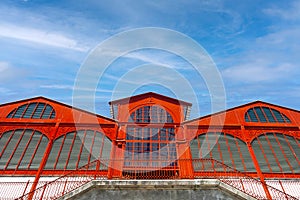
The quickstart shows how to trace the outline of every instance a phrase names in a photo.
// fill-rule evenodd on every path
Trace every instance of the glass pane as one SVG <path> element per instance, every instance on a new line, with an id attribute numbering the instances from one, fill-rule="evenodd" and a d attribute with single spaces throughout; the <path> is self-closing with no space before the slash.
<path id="1" fill-rule="evenodd" d="M 41 117 L 41 115 L 44 109 L 45 105 L 44 103 L 39 103 L 32 117 L 32 118 L 36 119 L 40 119 Z"/>
<path id="2" fill-rule="evenodd" d="M 271 169 L 272 167 L 272 172 L 281 172 L 281 170 L 277 161 L 278 160 L 272 144 L 268 137 L 269 136 L 263 135 L 261 136 L 259 136 L 260 141 L 265 154 L 266 155 L 269 162 Z M 269 171 L 264 171 L 267 172 L 271 172 Z"/>
<path id="3" fill-rule="evenodd" d="M 250 122 L 249 116 L 248 115 L 248 111 L 245 115 L 245 120 L 246 122 Z"/>
<path id="4" fill-rule="evenodd" d="M 198 143 L 198 139 L 197 138 L 195 139 L 190 142 L 190 146 L 192 157 L 192 159 L 198 159 L 200 158 L 199 153 Z"/>
<path id="5" fill-rule="evenodd" d="M 53 119 L 55 118 L 55 111 L 53 110 L 50 118 Z"/>
<path id="6" fill-rule="evenodd" d="M 134 122 L 135 120 L 135 112 L 131 113 L 131 114 L 129 118 L 129 122 Z"/>
<path id="7" fill-rule="evenodd" d="M 260 107 L 256 107 L 254 108 L 256 113 L 258 117 L 260 122 L 267 122 L 267 121 Z"/>
<path id="8" fill-rule="evenodd" d="M 278 161 L 280 166 L 281 166 L 283 172 L 287 173 L 291 173 L 292 172 L 284 155 L 284 151 L 282 146 L 284 145 L 284 143 L 282 144 L 279 142 L 279 140 L 275 133 L 275 135 L 271 133 L 272 134 L 267 134 L 267 136 L 270 142 L 273 149 L 275 155 Z"/>
<path id="9" fill-rule="evenodd" d="M 8 118 L 12 118 L 14 113 L 15 113 L 16 109 L 12 110 L 14 111 L 11 111 L 7 117 Z"/>
<path id="10" fill-rule="evenodd" d="M 158 119 L 159 121 L 158 116 L 158 107 L 156 106 L 152 106 L 151 109 L 151 122 L 154 123 L 158 123 Z"/>
<path id="11" fill-rule="evenodd" d="M 277 120 L 277 121 L 282 123 L 285 122 L 280 112 L 276 110 L 272 109 L 272 111 L 275 116 Z"/>
<path id="12" fill-rule="evenodd" d="M 260 168 L 262 172 L 270 172 L 270 169 L 268 165 L 269 164 L 267 160 L 266 160 L 267 158 L 265 154 L 263 153 L 263 149 L 259 143 L 257 137 L 252 143 L 251 145 L 254 151 L 255 155 L 256 158 L 259 164 Z"/>
<path id="13" fill-rule="evenodd" d="M 15 151 L 11 159 L 9 164 L 8 169 L 16 169 L 17 166 L 19 162 L 24 151 L 26 151 L 26 146 L 30 139 L 30 137 L 33 131 L 31 130 L 25 130 L 21 137 L 19 142 L 16 147 Z"/>
<path id="14" fill-rule="evenodd" d="M 19 107 L 13 117 L 14 118 L 21 118 L 23 113 L 25 110 L 27 106 L 27 104 L 25 105 L 23 105 Z"/>
<path id="15" fill-rule="evenodd" d="M 5 150 L 1 158 L 1 164 L 4 163 L 4 165 L 8 164 L 10 156 L 12 156 L 16 147 L 17 147 L 17 144 L 21 137 L 23 133 L 23 130 L 16 130 L 13 134 L 13 135 L 8 145 L 7 145 Z"/>
<path id="16" fill-rule="evenodd" d="M 34 133 L 30 142 L 27 148 L 23 158 L 18 168 L 21 169 L 28 169 L 30 163 L 32 158 L 33 158 L 33 155 L 37 147 L 37 144 L 40 140 L 42 135 L 37 133 Z"/>
<path id="17" fill-rule="evenodd" d="M 56 161 L 60 148 L 62 144 L 62 140 L 64 139 L 64 136 L 62 136 L 57 139 L 56 138 L 51 149 L 51 151 L 46 164 L 45 169 L 54 169 L 54 164 L 55 166 Z"/>
<path id="18" fill-rule="evenodd" d="M 50 115 L 52 111 L 52 107 L 48 105 L 47 105 L 42 116 L 43 119 L 47 119 L 50 118 Z"/>
<path id="19" fill-rule="evenodd" d="M 265 107 L 263 107 L 263 110 L 266 115 L 269 122 L 276 122 L 276 121 L 271 112 L 269 108 Z"/>
<path id="20" fill-rule="evenodd" d="M 68 157 L 70 152 L 72 149 L 72 144 L 75 133 L 74 132 L 72 133 L 68 133 L 65 138 L 63 145 L 63 149 L 62 147 L 57 164 L 56 169 L 64 169 L 68 161 Z"/>
<path id="21" fill-rule="evenodd" d="M 107 165 L 109 164 L 109 161 L 112 147 L 112 143 L 105 135 L 104 137 L 104 141 L 102 145 L 102 152 L 101 159 L 104 161 L 101 161 Z M 131 144 L 131 148 L 132 150 L 132 146 Z"/>
<path id="22" fill-rule="evenodd" d="M 161 130 L 160 128 L 160 140 L 162 141 L 163 140 L 167 140 L 166 131 L 165 127 L 164 129 L 163 127 Z"/>
<path id="23" fill-rule="evenodd" d="M 144 130 L 143 140 L 150 140 L 150 133 L 151 135 L 150 130 L 152 129 L 148 128 L 144 128 L 143 130 Z"/>
<path id="24" fill-rule="evenodd" d="M 167 122 L 169 123 L 173 123 L 173 119 L 169 113 L 167 113 Z"/>
<path id="25" fill-rule="evenodd" d="M 165 110 L 164 110 L 161 108 L 159 108 L 159 117 L 158 115 L 159 119 L 159 123 L 163 123 L 166 122 L 166 114 Z"/>
<path id="26" fill-rule="evenodd" d="M 0 153 L 2 153 L 4 151 L 3 155 L 1 156 L 0 163 L 0 169 L 3 170 L 10 156 L 12 151 L 13 151 L 13 146 L 17 141 L 19 139 L 17 135 L 17 137 L 14 137 L 14 131 L 10 131 L 3 133 L 1 137 L 0 144 L 1 144 L 0 149 Z M 15 143 L 13 145 L 9 144 L 11 143 Z M 6 145 L 8 146 L 3 146 Z M 5 148 L 5 151 L 4 149 Z"/>
<path id="27" fill-rule="evenodd" d="M 47 137 L 43 135 L 42 138 L 42 139 L 38 147 L 37 148 L 36 153 L 34 157 L 30 166 L 30 169 L 38 169 L 39 165 L 40 165 L 41 161 L 44 156 L 45 151 L 48 144 L 48 139 Z"/>
<path id="28" fill-rule="evenodd" d="M 144 118 L 143 122 L 149 123 L 150 121 L 150 106 L 145 106 L 144 109 Z"/>
<path id="29" fill-rule="evenodd" d="M 246 166 L 246 171 L 251 172 L 255 172 L 256 170 L 252 159 L 247 146 L 242 140 L 238 139 L 237 140 L 238 146 L 242 155 L 242 159 L 243 159 Z"/>
<path id="30" fill-rule="evenodd" d="M 31 116 L 37 104 L 38 103 L 33 103 L 29 104 L 29 105 L 24 115 L 23 114 L 23 118 L 31 118 Z"/>
<path id="31" fill-rule="evenodd" d="M 283 114 L 282 115 L 287 123 L 291 123 L 290 119 Z"/>
<path id="32" fill-rule="evenodd" d="M 258 122 L 258 120 L 255 114 L 253 109 L 249 109 L 248 112 L 248 113 L 250 117 L 251 122 Z"/>

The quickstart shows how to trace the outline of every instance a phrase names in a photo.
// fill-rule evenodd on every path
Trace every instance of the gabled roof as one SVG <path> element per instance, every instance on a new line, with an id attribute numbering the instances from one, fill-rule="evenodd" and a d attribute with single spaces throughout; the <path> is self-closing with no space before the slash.
<path id="1" fill-rule="evenodd" d="M 84 110 L 80 108 L 74 107 L 70 105 L 57 101 L 52 99 L 41 96 L 36 96 L 38 97 L 34 97 L 20 100 L 12 102 L 4 103 L 5 104 L 0 104 L 0 107 L 16 104 L 22 103 L 23 102 L 24 104 L 30 101 L 43 100 L 51 102 L 55 104 L 58 104 L 64 107 L 71 108 L 69 109 L 74 109 L 80 112 L 84 112 L 84 113 L 96 116 L 114 122 L 116 122 L 116 120 L 110 118 L 94 113 L 93 113 L 89 111 Z"/>
<path id="2" fill-rule="evenodd" d="M 181 104 L 189 106 L 192 106 L 192 104 L 188 102 L 180 100 L 166 96 L 156 93 L 152 92 L 148 92 L 148 93 L 139 94 L 134 96 L 123 98 L 115 100 L 109 102 L 109 105 L 125 102 L 127 102 L 138 101 L 138 100 L 151 97 L 162 98 L 166 101 L 168 101 L 177 104 Z"/>
<path id="3" fill-rule="evenodd" d="M 214 113 L 203 116 L 186 121 L 183 123 L 187 123 L 207 118 L 221 114 L 227 113 L 231 111 L 238 110 L 247 107 L 254 107 L 259 104 L 265 104 L 263 105 L 268 106 L 275 107 L 287 110 L 294 112 L 296 112 L 300 113 L 300 111 L 295 109 L 290 108 L 278 105 L 266 102 L 259 100 L 256 101 L 248 103 L 238 106 L 221 111 Z"/>

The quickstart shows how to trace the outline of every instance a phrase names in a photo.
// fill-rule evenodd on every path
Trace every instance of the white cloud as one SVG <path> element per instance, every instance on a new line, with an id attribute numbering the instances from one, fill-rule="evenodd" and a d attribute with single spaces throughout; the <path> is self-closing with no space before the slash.
<path id="1" fill-rule="evenodd" d="M 74 85 L 57 84 L 50 84 L 46 85 L 41 85 L 40 88 L 53 89 L 71 90 L 75 90 L 75 89 L 79 91 L 92 92 L 112 92 L 112 90 L 100 89 L 96 89 L 95 91 L 92 87 L 90 88 L 86 87 L 88 88 L 79 87 L 75 88 Z"/>
<path id="2" fill-rule="evenodd" d="M 178 70 L 193 70 L 193 69 L 192 65 L 179 56 L 176 55 L 171 53 L 157 51 L 159 52 L 154 51 L 134 52 L 125 55 L 124 57 L 133 59 L 138 60 L 143 62 L 161 66 Z"/>
<path id="3" fill-rule="evenodd" d="M 257 38 L 256 42 L 259 48 L 264 48 L 268 47 L 270 51 L 280 51 L 281 49 L 285 49 L 289 50 L 289 52 L 293 51 L 293 53 L 297 53 L 297 56 L 300 49 L 300 28 L 298 27 L 284 27 L 283 30 L 278 30 L 267 35 L 263 37 Z M 291 56 L 287 54 L 288 52 L 285 53 L 286 56 Z"/>
<path id="4" fill-rule="evenodd" d="M 272 16 L 277 16 L 286 20 L 299 20 L 300 18 L 300 1 L 296 0 L 297 1 L 292 2 L 290 6 L 288 8 L 276 7 L 268 8 L 263 10 L 265 14 Z"/>
<path id="5" fill-rule="evenodd" d="M 45 30 L 35 29 L 37 28 L 24 27 L 17 25 L 5 23 L 1 23 L 0 26 L 0 37 L 4 37 L 9 38 L 23 40 L 36 43 L 38 44 L 47 45 L 55 47 L 70 49 L 78 51 L 86 51 L 89 49 L 86 47 L 80 46 L 77 41 L 62 34 L 54 32 L 48 32 Z"/>
<path id="6" fill-rule="evenodd" d="M 222 71 L 223 77 L 231 81 L 237 81 L 250 83 L 261 82 L 266 82 L 264 81 L 270 82 L 275 81 L 281 79 L 285 79 L 289 77 L 294 68 L 293 66 L 287 63 L 286 64 L 282 64 L 279 66 L 268 66 L 268 61 L 262 60 L 259 61 L 255 63 L 250 63 L 236 66 L 228 68 Z"/>
<path id="7" fill-rule="evenodd" d="M 14 79 L 18 76 L 22 74 L 23 71 L 21 70 L 17 70 L 16 67 L 12 66 L 9 62 L 1 61 L 0 62 L 0 77 L 1 81 L 6 80 L 9 80 Z M 0 83 L 1 85 L 1 82 Z"/>
<path id="8" fill-rule="evenodd" d="M 10 89 L 2 87 L 0 87 L 0 94 L 7 95 L 9 95 L 16 94 L 10 90 Z"/>
<path id="9" fill-rule="evenodd" d="M 0 62 L 0 74 L 1 74 L 10 67 L 9 63 L 5 62 L 1 61 L 3 62 Z"/>

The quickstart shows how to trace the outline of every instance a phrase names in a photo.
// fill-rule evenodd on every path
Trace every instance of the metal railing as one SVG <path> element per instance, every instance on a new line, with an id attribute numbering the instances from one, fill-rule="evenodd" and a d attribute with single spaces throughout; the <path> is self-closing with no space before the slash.
<path id="1" fill-rule="evenodd" d="M 0 199 L 5 199 L 10 200 L 8 199 L 13 199 L 16 197 L 23 195 L 28 192 L 29 192 L 31 187 L 33 183 L 29 180 L 25 182 L 1 182 L 0 185 Z"/>
<path id="2" fill-rule="evenodd" d="M 233 187 L 257 199 L 269 199 L 268 192 L 272 199 L 283 199 L 287 200 L 292 199 L 298 199 L 282 191 L 265 183 L 264 183 L 258 179 L 252 177 L 231 167 L 224 164 L 216 160 L 212 159 L 198 159 L 193 161 L 194 170 L 195 174 L 195 178 L 204 178 L 211 177 L 219 180 L 224 183 Z"/>
<path id="3" fill-rule="evenodd" d="M 297 199 L 284 191 L 288 191 L 287 187 L 285 190 L 277 189 L 259 180 L 226 165 L 218 161 L 211 159 L 196 159 L 192 160 L 188 159 L 186 160 L 177 160 L 178 165 L 167 166 L 160 169 L 156 168 L 151 170 L 147 167 L 135 166 L 124 168 L 119 177 L 115 179 L 175 179 L 185 178 L 194 179 L 205 178 L 203 179 L 211 178 L 216 179 L 236 189 L 257 199 Z M 18 198 L 19 200 L 28 199 L 56 199 L 72 191 L 93 180 L 104 179 L 108 179 L 108 171 L 95 171 L 94 169 L 99 169 L 100 161 L 96 160 L 86 165 L 55 180 L 47 183 L 31 192 L 25 194 Z M 193 169 L 193 173 L 182 176 L 182 175 L 179 169 L 181 165 L 192 165 Z M 28 183 L 28 185 L 23 192 L 28 192 L 28 186 L 33 183 Z M 125 160 L 113 160 L 119 163 Z M 90 172 L 93 168 L 93 173 Z M 145 160 L 140 162 L 146 162 Z"/>
<path id="4" fill-rule="evenodd" d="M 26 194 L 25 194 L 20 197 L 16 199 L 21 200 L 29 200 L 34 199 L 32 200 L 49 199 L 56 199 L 63 196 L 68 193 L 72 191 L 93 180 L 100 179 L 107 179 L 107 172 L 105 175 L 105 173 L 101 175 L 99 173 L 96 175 L 92 173 L 90 173 L 90 169 L 98 168 L 100 164 L 100 160 L 96 160 L 80 168 L 75 172 L 71 172 L 65 175 L 60 177 L 53 181 L 51 181 Z"/>

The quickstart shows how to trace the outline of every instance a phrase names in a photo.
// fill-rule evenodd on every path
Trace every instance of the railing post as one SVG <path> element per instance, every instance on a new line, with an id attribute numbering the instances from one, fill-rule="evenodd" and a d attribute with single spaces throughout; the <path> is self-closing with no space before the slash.
<path id="1" fill-rule="evenodd" d="M 29 179 L 27 182 L 24 190 L 22 196 L 26 195 L 25 194 L 30 181 Z"/>
<path id="2" fill-rule="evenodd" d="M 35 177 L 35 179 L 31 187 L 30 194 L 28 198 L 28 200 L 32 200 L 34 193 L 35 190 L 39 181 L 40 177 L 45 166 L 51 151 L 54 139 L 53 139 L 57 132 L 59 127 L 60 121 L 61 120 L 57 121 L 54 129 L 52 133 L 51 132 L 51 137 L 49 141 L 44 154 L 45 156 L 43 157 L 41 162 L 39 168 Z"/>
<path id="3" fill-rule="evenodd" d="M 239 176 L 239 180 L 240 180 L 243 191 L 245 194 L 245 188 L 243 182 L 243 181 Z"/>
<path id="4" fill-rule="evenodd" d="M 62 190 L 62 195 L 60 196 L 63 196 L 65 191 L 68 180 L 67 177 L 64 184 L 63 192 Z"/>
<path id="5" fill-rule="evenodd" d="M 284 192 L 285 196 L 285 199 L 289 200 L 288 199 L 288 198 L 284 188 L 281 181 L 279 179 L 279 183 L 281 187 L 283 192 Z"/>
<path id="6" fill-rule="evenodd" d="M 46 189 L 47 184 L 46 183 L 43 187 L 43 189 L 40 199 L 41 200 L 43 199 L 44 193 Z M 34 194 L 34 193 L 33 192 L 33 194 Z M 33 196 L 32 195 L 32 197 L 33 197 Z"/>
<path id="7" fill-rule="evenodd" d="M 96 160 L 96 172 L 94 176 L 94 180 L 98 179 L 97 178 L 97 174 L 99 173 L 100 167 L 100 160 Z"/>

